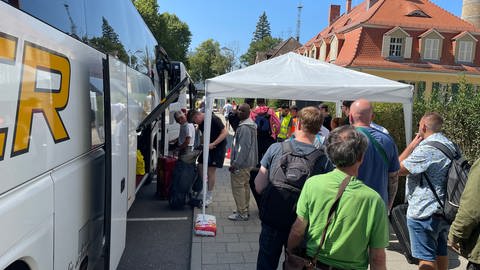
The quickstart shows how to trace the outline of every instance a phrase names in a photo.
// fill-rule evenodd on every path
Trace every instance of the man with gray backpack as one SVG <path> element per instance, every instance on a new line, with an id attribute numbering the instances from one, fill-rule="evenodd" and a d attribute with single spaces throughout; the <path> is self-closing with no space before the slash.
<path id="1" fill-rule="evenodd" d="M 262 229 L 259 240 L 259 249 L 257 261 L 257 269 L 277 269 L 282 250 L 286 246 L 290 229 L 296 218 L 296 203 L 306 179 L 314 175 L 326 173 L 333 170 L 333 165 L 328 158 L 323 147 L 319 149 L 314 147 L 315 136 L 318 132 L 323 121 L 320 111 L 314 107 L 305 107 L 298 114 L 298 120 L 296 124 L 296 139 L 274 144 L 269 147 L 261 161 L 261 167 L 255 179 L 255 187 L 257 192 L 261 194 L 261 202 L 259 206 Z"/>
<path id="2" fill-rule="evenodd" d="M 408 200 L 407 219 L 407 224 L 411 246 L 412 256 L 419 259 L 419 269 L 446 270 L 448 266 L 447 247 L 447 237 L 449 226 L 455 215 L 459 205 L 452 205 L 459 201 L 465 182 L 469 167 L 468 163 L 462 158 L 458 147 L 441 133 L 443 119 L 438 113 L 432 112 L 424 115 L 420 120 L 418 134 L 399 157 L 400 165 L 399 175 L 407 175 L 406 195 Z"/>

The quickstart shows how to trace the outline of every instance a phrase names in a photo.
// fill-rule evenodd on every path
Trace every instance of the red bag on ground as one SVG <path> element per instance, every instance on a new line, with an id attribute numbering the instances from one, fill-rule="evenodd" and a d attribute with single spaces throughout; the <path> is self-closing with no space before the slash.
<path id="1" fill-rule="evenodd" d="M 165 156 L 159 158 L 158 166 L 157 189 L 157 194 L 160 198 L 164 199 L 168 199 L 170 194 L 170 190 L 172 185 L 172 178 L 173 172 L 177 158 Z"/>

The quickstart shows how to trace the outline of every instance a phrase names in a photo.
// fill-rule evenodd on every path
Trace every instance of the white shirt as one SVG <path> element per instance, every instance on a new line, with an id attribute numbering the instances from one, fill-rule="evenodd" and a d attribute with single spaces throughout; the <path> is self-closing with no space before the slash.
<path id="1" fill-rule="evenodd" d="M 186 123 L 182 125 L 180 125 L 180 131 L 178 139 L 178 145 L 182 145 L 185 141 L 187 137 L 190 137 L 190 141 L 188 145 L 189 146 L 194 146 L 195 140 L 195 128 L 192 123 Z"/>

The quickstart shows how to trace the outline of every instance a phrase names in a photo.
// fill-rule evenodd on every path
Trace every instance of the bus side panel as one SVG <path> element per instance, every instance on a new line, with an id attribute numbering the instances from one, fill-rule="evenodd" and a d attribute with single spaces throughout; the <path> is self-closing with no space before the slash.
<path id="1" fill-rule="evenodd" d="M 26 184 L 0 196 L 0 227 L 3 231 L 0 234 L 0 269 L 3 269 L 15 261 L 20 260 L 24 260 L 33 269 L 53 269 L 53 189 L 52 180 L 48 174 L 33 180 Z"/>
<path id="2" fill-rule="evenodd" d="M 63 166 L 53 171 L 52 176 L 54 182 L 55 190 L 54 196 L 55 200 L 55 236 L 54 240 L 55 254 L 54 264 L 56 269 L 68 269 L 71 264 L 75 270 L 79 268 L 84 258 L 88 255 L 88 262 L 90 267 L 93 266 L 101 254 L 101 247 L 103 238 L 105 197 L 105 152 L 100 148 L 84 156 L 74 160 Z"/>
<path id="3" fill-rule="evenodd" d="M 89 79 L 92 74 L 102 74 L 101 60 L 103 55 L 82 43 L 20 11 L 0 1 L 0 43 L 2 36 L 14 41 L 12 47 L 16 52 L 10 61 L 0 61 L 0 118 L 0 130 L 5 131 L 0 143 L 3 148 L 4 155 L 0 162 L 0 169 L 2 176 L 0 183 L 0 194 L 24 183 L 64 163 L 89 151 L 92 147 L 92 138 L 90 93 L 91 85 Z"/>
<path id="4" fill-rule="evenodd" d="M 110 222 L 109 233 L 107 231 L 107 244 L 110 248 L 109 253 L 109 269 L 116 269 L 125 248 L 127 207 L 128 155 L 129 146 L 128 139 L 128 109 L 127 74 L 126 65 L 113 57 L 109 57 L 110 100 L 111 114 L 110 120 L 111 126 L 111 199 L 108 206 L 110 214 L 109 218 Z"/>

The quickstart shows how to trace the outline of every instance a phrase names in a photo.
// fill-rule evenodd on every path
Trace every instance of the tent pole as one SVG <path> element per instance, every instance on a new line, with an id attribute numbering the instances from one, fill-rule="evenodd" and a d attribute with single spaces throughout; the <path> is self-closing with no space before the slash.
<path id="1" fill-rule="evenodd" d="M 208 162 L 209 150 L 210 136 L 211 126 L 213 107 L 213 99 L 208 96 L 207 88 L 206 86 L 205 93 L 206 98 L 205 102 L 204 127 L 203 135 L 204 139 L 203 150 L 203 173 L 202 177 L 203 181 L 203 193 L 202 214 L 205 215 L 206 200 L 206 196 L 208 188 Z"/>

